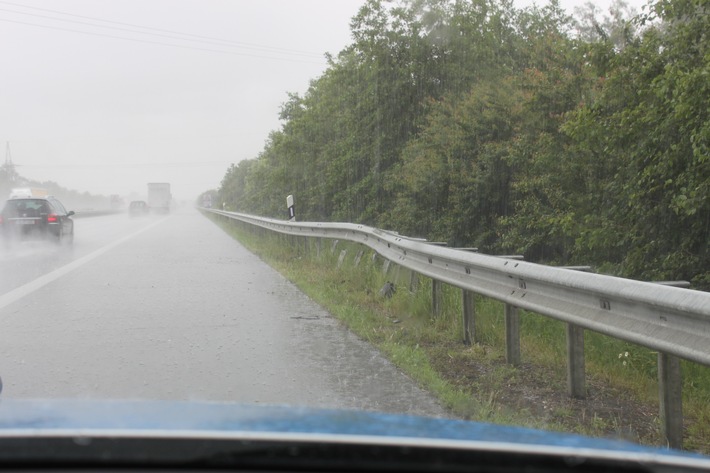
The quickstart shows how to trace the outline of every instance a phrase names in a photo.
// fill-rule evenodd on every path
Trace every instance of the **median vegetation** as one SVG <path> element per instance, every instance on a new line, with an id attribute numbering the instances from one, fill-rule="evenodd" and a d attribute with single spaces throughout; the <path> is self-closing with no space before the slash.
<path id="1" fill-rule="evenodd" d="M 586 332 L 587 400 L 573 400 L 566 395 L 566 338 L 563 324 L 532 313 L 522 313 L 522 367 L 511 367 L 505 363 L 503 304 L 483 298 L 476 297 L 476 342 L 466 346 L 462 341 L 461 290 L 445 286 L 441 316 L 433 317 L 431 307 L 431 280 L 414 276 L 393 264 L 385 271 L 385 262 L 361 245 L 323 240 L 319 251 L 315 240 L 299 240 L 263 231 L 259 232 L 212 215 L 214 220 L 249 249 L 277 269 L 361 337 L 377 347 L 400 368 L 441 400 L 454 416 L 467 419 L 626 439 L 653 445 L 659 443 L 658 400 L 656 377 L 656 354 L 646 349 L 590 332 Z M 684 386 L 685 448 L 710 454 L 710 368 L 683 362 Z M 395 291 L 381 291 L 390 282 Z"/>

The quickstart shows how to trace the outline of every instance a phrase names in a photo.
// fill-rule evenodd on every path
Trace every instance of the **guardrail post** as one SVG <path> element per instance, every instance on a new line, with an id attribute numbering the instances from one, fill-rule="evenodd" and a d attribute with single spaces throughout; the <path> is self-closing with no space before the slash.
<path id="1" fill-rule="evenodd" d="M 661 425 L 661 442 L 671 448 L 682 449 L 683 431 L 682 392 L 682 375 L 679 357 L 658 351 L 659 414 Z M 686 281 L 654 281 L 655 284 L 685 288 L 690 287 L 690 283 Z"/>
<path id="2" fill-rule="evenodd" d="M 472 292 L 464 289 L 462 290 L 463 322 L 463 341 L 465 345 L 470 345 L 476 341 L 475 324 L 475 294 Z"/>
<path id="3" fill-rule="evenodd" d="M 392 276 L 392 280 L 399 286 L 401 274 L 402 272 L 401 266 L 395 263 Z"/>
<path id="4" fill-rule="evenodd" d="M 661 442 L 671 448 L 682 449 L 683 429 L 682 400 L 682 388 L 681 384 L 682 380 L 680 362 L 679 358 L 659 351 L 658 356 L 658 373 L 661 429 Z"/>
<path id="5" fill-rule="evenodd" d="M 409 291 L 413 293 L 414 292 L 416 292 L 419 286 L 419 275 L 416 271 L 412 270 L 410 270 L 409 287 Z"/>
<path id="6" fill-rule="evenodd" d="M 519 366 L 521 363 L 520 336 L 520 321 L 518 308 L 509 304 L 505 304 L 505 325 L 506 347 L 506 361 L 513 366 Z"/>
<path id="7" fill-rule="evenodd" d="M 301 237 L 296 235 L 292 235 L 291 238 L 291 245 L 293 250 L 293 254 L 296 255 L 300 255 L 301 253 Z"/>
<path id="8" fill-rule="evenodd" d="M 357 267 L 358 267 L 364 254 L 364 250 L 360 249 L 357 253 L 354 260 L 354 266 Z"/>
<path id="9" fill-rule="evenodd" d="M 317 258 L 320 258 L 322 249 L 322 238 L 318 237 L 317 239 L 316 237 L 316 254 Z"/>
<path id="10" fill-rule="evenodd" d="M 338 269 L 341 268 L 347 254 L 347 250 L 343 249 L 344 250 L 341 250 L 337 263 L 337 266 L 336 266 Z"/>
<path id="11" fill-rule="evenodd" d="M 567 324 L 567 354 L 568 358 L 567 363 L 568 377 L 567 375 L 568 393 L 571 398 L 582 399 L 586 397 L 585 374 L 584 335 L 584 329 L 574 324 Z"/>
<path id="12" fill-rule="evenodd" d="M 442 282 L 434 279 L 432 279 L 432 313 L 434 317 L 439 317 L 441 313 L 442 299 Z"/>

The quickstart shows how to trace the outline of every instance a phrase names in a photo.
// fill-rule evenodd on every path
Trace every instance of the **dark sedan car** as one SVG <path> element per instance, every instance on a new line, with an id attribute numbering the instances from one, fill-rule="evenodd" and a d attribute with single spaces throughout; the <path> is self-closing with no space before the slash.
<path id="1" fill-rule="evenodd" d="M 70 217 L 74 215 L 74 211 L 67 211 L 63 205 L 55 198 L 51 196 L 43 197 L 19 198 L 8 200 L 0 214 L 0 227 L 5 238 L 35 236 L 48 237 L 60 242 L 64 240 L 71 243 L 74 233 L 74 223 Z"/>

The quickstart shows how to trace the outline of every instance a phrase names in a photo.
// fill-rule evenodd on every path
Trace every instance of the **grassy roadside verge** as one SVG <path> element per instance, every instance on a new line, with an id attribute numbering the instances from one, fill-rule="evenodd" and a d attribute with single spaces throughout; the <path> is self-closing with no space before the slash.
<path id="1" fill-rule="evenodd" d="M 254 232 L 213 217 L 217 224 L 293 282 L 361 337 L 376 346 L 401 369 L 440 399 L 453 415 L 467 419 L 581 433 L 596 436 L 623 438 L 647 444 L 658 444 L 659 434 L 655 352 L 590 332 L 585 333 L 588 395 L 584 401 L 569 399 L 566 394 L 566 342 L 563 324 L 535 314 L 521 313 L 523 366 L 512 368 L 504 362 L 503 304 L 482 298 L 476 299 L 476 328 L 479 342 L 469 347 L 461 342 L 461 291 L 445 286 L 442 314 L 436 318 L 431 317 L 431 282 L 426 278 L 416 278 L 416 289 L 410 290 L 410 273 L 394 265 L 385 272 L 382 258 L 374 257 L 372 251 L 359 245 L 341 242 L 333 249 L 332 241 L 324 240 L 319 252 L 314 241 L 299 240 L 294 246 L 292 239 L 263 232 Z M 710 454 L 710 369 L 684 362 L 684 383 L 685 445 L 688 449 Z M 382 297 L 380 290 L 390 280 L 397 289 L 391 298 Z"/>

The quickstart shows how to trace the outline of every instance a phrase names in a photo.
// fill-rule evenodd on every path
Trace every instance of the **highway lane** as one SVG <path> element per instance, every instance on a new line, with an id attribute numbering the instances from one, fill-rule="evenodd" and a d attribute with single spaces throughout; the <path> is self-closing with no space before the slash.
<path id="1" fill-rule="evenodd" d="M 48 272 L 63 266 L 72 261 L 142 228 L 158 217 L 138 218 L 130 218 L 127 213 L 74 219 L 76 241 L 71 245 L 58 245 L 51 242 L 35 239 L 24 241 L 2 241 L 0 245 L 0 295 L 37 278 Z"/>
<path id="2" fill-rule="evenodd" d="M 134 219 L 121 215 L 76 220 L 76 237 L 72 248 L 38 244 L 21 245 L 3 254 L 0 264 L 0 373 L 4 383 L 2 398 L 65 398 L 178 399 L 299 405 L 377 410 L 440 416 L 448 415 L 435 400 L 385 360 L 381 354 L 346 330 L 324 310 L 194 209 L 181 209 L 165 217 Z"/>

